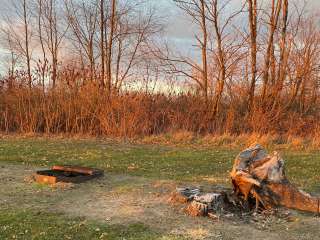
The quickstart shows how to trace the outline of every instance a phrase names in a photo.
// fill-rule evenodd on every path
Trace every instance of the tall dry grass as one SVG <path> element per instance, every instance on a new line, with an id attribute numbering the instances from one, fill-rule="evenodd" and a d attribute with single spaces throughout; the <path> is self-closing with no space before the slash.
<path id="1" fill-rule="evenodd" d="M 251 134 L 263 142 L 263 136 L 269 139 L 276 135 L 279 142 L 279 136 L 293 136 L 298 146 L 298 137 L 304 138 L 309 137 L 315 143 L 319 142 L 320 131 L 319 114 L 315 112 L 311 114 L 300 114 L 292 109 L 281 113 L 256 111 L 250 117 L 244 116 L 245 103 L 240 101 L 235 105 L 225 102 L 223 103 L 217 118 L 213 119 L 210 107 L 206 106 L 202 98 L 195 94 L 186 93 L 166 95 L 129 91 L 109 96 L 97 86 L 93 84 L 84 84 L 80 86 L 61 85 L 53 90 L 43 91 L 41 87 L 30 89 L 20 86 L 3 87 L 0 91 L 0 131 L 10 133 L 35 133 L 58 134 L 81 134 L 94 136 L 123 137 L 129 138 L 171 134 L 175 141 L 191 139 L 195 136 L 213 134 L 226 136 L 224 140 L 220 137 L 220 141 L 231 141 L 228 136 Z"/>

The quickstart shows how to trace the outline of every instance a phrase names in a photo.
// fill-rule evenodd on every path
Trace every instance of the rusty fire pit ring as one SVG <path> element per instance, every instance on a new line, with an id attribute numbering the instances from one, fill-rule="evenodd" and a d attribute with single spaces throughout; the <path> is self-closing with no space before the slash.
<path id="1" fill-rule="evenodd" d="M 64 165 L 57 165 L 50 168 L 52 169 L 46 170 L 40 170 L 36 172 L 35 177 L 36 182 L 40 183 L 51 184 L 55 184 L 59 182 L 70 183 L 80 183 L 85 182 L 89 180 L 103 176 L 104 172 L 103 170 L 92 168 L 76 166 Z"/>

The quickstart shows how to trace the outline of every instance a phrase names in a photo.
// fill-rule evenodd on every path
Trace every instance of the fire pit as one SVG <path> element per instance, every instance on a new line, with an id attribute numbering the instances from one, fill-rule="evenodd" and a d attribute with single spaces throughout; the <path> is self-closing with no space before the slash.
<path id="1" fill-rule="evenodd" d="M 103 170 L 85 167 L 73 166 L 64 166 L 56 165 L 58 166 L 54 166 L 49 170 L 45 170 L 37 171 L 35 175 L 35 178 L 36 182 L 40 183 L 55 184 L 58 182 L 73 183 L 79 183 L 87 181 L 92 179 L 95 178 L 103 176 Z"/>
<path id="2" fill-rule="evenodd" d="M 260 144 L 255 144 L 244 150 L 236 157 L 232 170 L 230 174 L 232 182 L 233 190 L 228 191 L 208 192 L 202 192 L 200 188 L 188 187 L 179 187 L 171 195 L 169 201 L 174 204 L 186 204 L 185 212 L 192 216 L 212 216 L 216 213 L 220 214 L 222 212 L 229 214 L 251 212 L 272 212 L 282 207 L 314 213 L 320 214 L 320 198 L 316 196 L 312 196 L 299 189 L 287 179 L 285 174 L 284 161 L 278 153 L 268 154 L 264 148 Z"/>

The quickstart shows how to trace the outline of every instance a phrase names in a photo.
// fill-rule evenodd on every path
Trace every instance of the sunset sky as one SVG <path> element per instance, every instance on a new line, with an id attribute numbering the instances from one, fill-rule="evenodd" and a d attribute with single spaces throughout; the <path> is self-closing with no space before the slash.
<path id="1" fill-rule="evenodd" d="M 163 15 L 165 19 L 168 24 L 168 34 L 171 37 L 187 40 L 192 36 L 192 29 L 187 21 L 185 16 L 182 16 L 181 12 L 176 6 L 173 0 L 149 0 L 151 4 L 155 5 L 159 9 L 159 14 Z M 310 9 L 314 11 L 320 10 L 320 0 L 306 0 Z M 2 7 L 13 1 L 19 1 L 17 0 L 0 0 L 0 7 L 1 5 L 0 12 L 2 15 L 5 9 L 6 8 Z M 234 0 L 230 1 L 236 4 L 244 0 Z M 266 2 L 266 0 L 263 1 Z"/>
<path id="2" fill-rule="evenodd" d="M 167 36 L 176 40 L 181 43 L 186 44 L 193 36 L 192 26 L 190 28 L 190 23 L 187 19 L 182 13 L 176 6 L 173 0 L 149 0 L 151 4 L 157 7 L 160 15 L 162 16 L 167 24 Z M 310 10 L 315 11 L 320 10 L 320 0 L 307 0 L 308 4 Z M 17 0 L 0 0 L 0 6 L 2 6 L 0 9 L 0 14 L 3 14 L 5 10 L 4 6 L 13 1 L 19 1 Z M 244 0 L 234 0 L 230 1 L 236 4 Z"/>

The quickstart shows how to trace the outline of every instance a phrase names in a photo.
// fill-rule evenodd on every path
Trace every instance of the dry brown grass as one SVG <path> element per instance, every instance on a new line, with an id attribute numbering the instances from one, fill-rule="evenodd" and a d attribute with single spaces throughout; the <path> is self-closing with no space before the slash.
<path id="1" fill-rule="evenodd" d="M 179 145 L 191 145 L 209 147 L 219 147 L 240 148 L 244 148 L 251 145 L 258 143 L 268 148 L 279 148 L 297 150 L 307 150 L 318 149 L 320 145 L 319 137 L 305 137 L 288 135 L 270 134 L 248 133 L 246 134 L 235 135 L 225 134 L 220 135 L 218 134 L 208 134 L 204 136 L 198 135 L 192 135 L 192 141 L 187 138 L 182 138 L 178 141 L 171 135 L 154 135 L 145 137 L 136 141 L 147 144 Z"/>
<path id="2" fill-rule="evenodd" d="M 319 146 L 319 115 L 317 111 L 301 114 L 293 109 L 288 109 L 284 112 L 279 113 L 279 109 L 269 112 L 258 109 L 249 117 L 243 115 L 243 111 L 246 107 L 244 101 L 238 101 L 237 106 L 233 106 L 231 102 L 226 101 L 215 119 L 212 119 L 211 102 L 207 107 L 200 96 L 188 93 L 174 94 L 169 95 L 158 93 L 153 94 L 142 92 L 122 92 L 109 96 L 94 84 L 86 84 L 79 86 L 72 86 L 61 83 L 56 89 L 43 92 L 41 88 L 34 87 L 30 90 L 22 86 L 13 86 L 0 89 L 0 131 L 11 134 L 15 133 L 32 136 L 39 134 L 87 137 L 106 137 L 132 139 L 141 139 L 145 142 L 165 143 L 176 144 L 185 143 L 189 144 L 200 142 L 206 144 L 221 146 L 248 145 L 258 142 L 264 145 L 285 144 L 298 148 L 305 145 Z"/>

